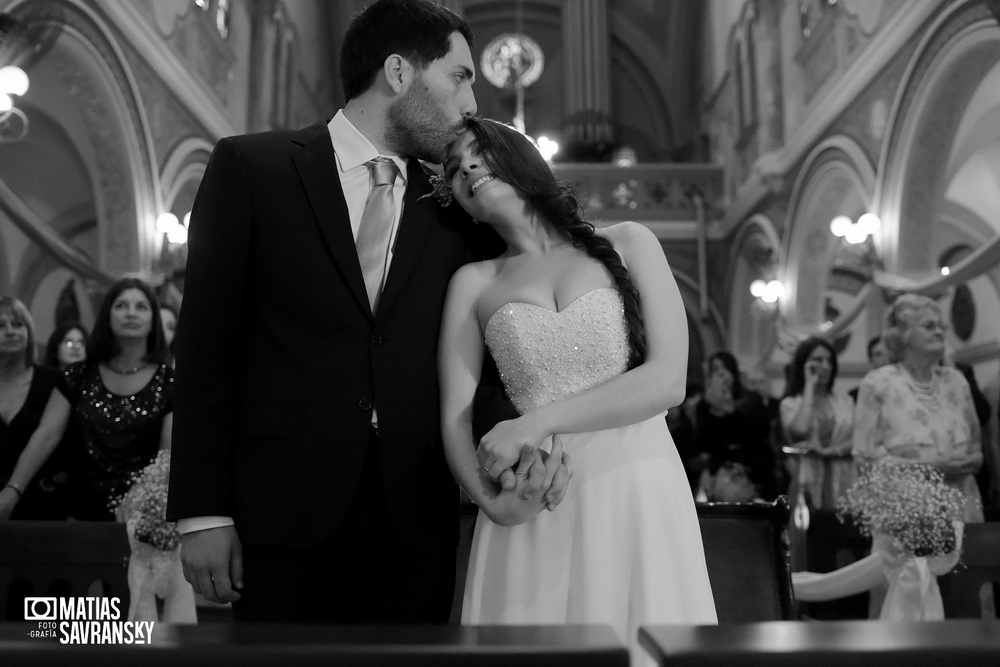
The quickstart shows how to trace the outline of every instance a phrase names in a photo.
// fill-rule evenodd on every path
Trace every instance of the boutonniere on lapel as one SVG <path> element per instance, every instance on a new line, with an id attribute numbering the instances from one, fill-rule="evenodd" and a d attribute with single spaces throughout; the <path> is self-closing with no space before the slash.
<path id="1" fill-rule="evenodd" d="M 451 187 L 447 182 L 444 176 L 438 171 L 440 167 L 435 165 L 433 166 L 421 161 L 421 165 L 428 176 L 428 181 L 432 187 L 432 191 L 418 198 L 417 201 L 430 197 L 434 199 L 440 206 L 447 207 L 453 202 L 453 196 Z"/>

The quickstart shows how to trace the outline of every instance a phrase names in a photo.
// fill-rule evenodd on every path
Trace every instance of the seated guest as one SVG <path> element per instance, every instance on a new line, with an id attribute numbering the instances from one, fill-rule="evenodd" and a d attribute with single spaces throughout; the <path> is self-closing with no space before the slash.
<path id="1" fill-rule="evenodd" d="M 705 393 L 697 408 L 696 433 L 700 451 L 708 457 L 708 476 L 703 476 L 706 499 L 710 501 L 744 501 L 759 498 L 772 499 L 775 493 L 774 462 L 768 438 L 770 432 L 767 413 L 759 393 L 744 390 L 735 356 L 724 350 L 713 353 L 708 360 L 708 377 Z M 740 493 L 736 487 L 748 484 L 752 487 Z"/>
<path id="2" fill-rule="evenodd" d="M 854 418 L 854 406 L 848 394 L 833 390 L 838 368 L 836 352 L 830 343 L 820 337 L 810 337 L 800 343 L 793 357 L 789 382 L 780 404 L 780 414 L 783 431 L 790 442 L 805 452 L 798 457 L 796 474 L 792 475 L 792 492 L 796 495 L 801 491 L 812 508 L 835 510 L 837 500 L 854 481 L 851 453 Z"/>
<path id="3" fill-rule="evenodd" d="M 81 466 L 73 471 L 71 482 L 71 516 L 83 520 L 114 520 L 111 505 L 126 491 L 134 474 L 150 463 L 160 449 L 169 447 L 172 418 L 173 373 L 166 361 L 166 350 L 156 297 L 150 288 L 139 279 L 127 278 L 113 284 L 104 299 L 88 344 L 87 359 L 68 367 L 48 402 L 40 423 L 18 460 L 10 479 L 10 483 L 23 487 L 35 474 L 53 451 L 71 421 L 78 430 Z"/>
<path id="4" fill-rule="evenodd" d="M 12 478 L 14 467 L 39 423 L 58 377 L 55 371 L 35 364 L 35 333 L 33 321 L 28 310 L 20 300 L 8 296 L 0 296 L 0 485 L 0 519 L 52 519 L 65 518 L 65 511 L 59 517 L 59 508 L 54 505 L 50 496 L 39 483 L 40 479 L 33 475 L 17 481 Z"/>
<path id="5" fill-rule="evenodd" d="M 974 476 L 983 462 L 980 426 L 969 384 L 959 370 L 940 363 L 945 350 L 945 325 L 937 302 L 925 296 L 905 294 L 896 299 L 887 312 L 883 338 L 892 363 L 867 374 L 860 385 L 853 442 L 853 455 L 860 462 L 869 463 L 886 458 L 902 462 L 930 464 L 941 470 L 948 484 L 962 491 L 966 495 L 965 521 L 983 521 L 981 498 Z"/>

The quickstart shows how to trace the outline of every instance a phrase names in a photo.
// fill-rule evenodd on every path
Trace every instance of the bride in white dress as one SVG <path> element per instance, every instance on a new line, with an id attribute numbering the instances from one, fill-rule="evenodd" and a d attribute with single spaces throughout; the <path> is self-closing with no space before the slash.
<path id="1" fill-rule="evenodd" d="M 455 478 L 481 508 L 472 547 L 462 618 L 468 624 L 609 623 L 630 648 L 634 665 L 648 658 L 638 646 L 637 631 L 641 625 L 674 623 L 715 624 L 716 617 L 696 511 L 681 461 L 666 426 L 663 414 L 683 400 L 687 359 L 687 327 L 682 300 L 657 238 L 639 223 L 623 223 L 599 230 L 580 219 L 577 202 L 568 188 L 558 183 L 533 144 L 513 129 L 493 121 L 475 119 L 450 149 L 444 175 L 457 202 L 477 220 L 491 225 L 507 243 L 508 250 L 497 259 L 466 265 L 453 276 L 445 304 L 439 351 L 444 439 L 448 461 Z M 471 426 L 472 402 L 487 346 L 496 362 L 508 394 L 521 416 L 498 424 L 475 448 Z M 524 498 L 543 475 L 545 489 L 556 466 L 544 466 L 541 451 L 569 454 L 574 474 L 563 502 L 555 509 L 542 494 Z M 500 493 L 496 479 L 517 464 L 514 492 Z"/>

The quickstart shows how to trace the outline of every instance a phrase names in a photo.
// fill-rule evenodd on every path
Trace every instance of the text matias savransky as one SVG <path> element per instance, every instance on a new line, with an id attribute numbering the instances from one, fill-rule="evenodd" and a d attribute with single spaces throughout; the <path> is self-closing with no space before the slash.
<path id="1" fill-rule="evenodd" d="M 27 597 L 24 602 L 24 617 L 26 621 L 37 621 L 39 628 L 28 632 L 30 637 L 57 638 L 61 644 L 150 644 L 154 621 L 121 621 L 121 603 L 118 597 Z"/>

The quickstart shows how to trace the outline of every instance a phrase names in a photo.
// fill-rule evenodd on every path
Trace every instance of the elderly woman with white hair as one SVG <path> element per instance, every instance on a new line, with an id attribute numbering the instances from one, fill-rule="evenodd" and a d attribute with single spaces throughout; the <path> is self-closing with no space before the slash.
<path id="1" fill-rule="evenodd" d="M 883 338 L 891 363 L 868 373 L 860 386 L 856 410 L 852 453 L 857 463 L 864 464 L 887 458 L 905 463 L 931 464 L 942 472 L 948 484 L 962 491 L 966 495 L 965 522 L 983 522 L 981 500 L 974 476 L 983 461 L 980 426 L 969 386 L 961 371 L 942 364 L 947 326 L 937 303 L 928 297 L 905 293 L 896 299 L 887 312 Z"/>

